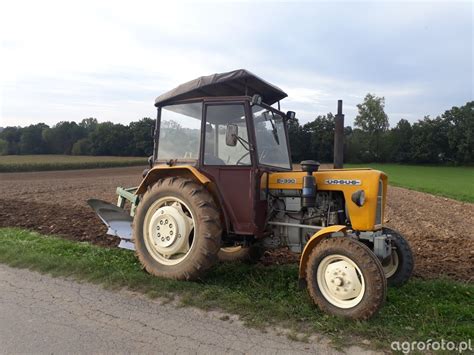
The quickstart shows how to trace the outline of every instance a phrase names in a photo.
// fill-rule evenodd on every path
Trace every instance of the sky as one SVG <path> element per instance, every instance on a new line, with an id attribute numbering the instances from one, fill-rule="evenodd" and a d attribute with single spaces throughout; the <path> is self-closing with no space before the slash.
<path id="1" fill-rule="evenodd" d="M 278 86 L 289 94 L 281 103 L 282 111 L 294 110 L 301 123 L 309 122 L 318 115 L 336 111 L 338 98 L 344 100 L 345 125 L 351 125 L 357 114 L 357 106 L 368 92 L 385 97 L 386 109 L 391 127 L 403 118 L 413 122 L 427 115 L 434 117 L 455 106 L 460 106 L 473 99 L 474 74 L 473 69 L 473 2 L 406 1 L 342 2 L 249 1 L 241 2 L 115 1 L 1 1 L 0 8 L 0 126 L 24 126 L 41 122 L 51 125 L 61 121 L 79 121 L 86 117 L 126 124 L 144 117 L 155 117 L 154 98 L 182 83 L 200 76 L 244 68 Z"/>

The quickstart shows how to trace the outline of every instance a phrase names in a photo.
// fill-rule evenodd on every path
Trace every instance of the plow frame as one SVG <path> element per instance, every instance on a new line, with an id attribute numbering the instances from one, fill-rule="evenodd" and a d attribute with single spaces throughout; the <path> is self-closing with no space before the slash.
<path id="1" fill-rule="evenodd" d="M 137 191 L 138 187 L 125 188 L 121 187 L 117 187 L 116 192 L 118 196 L 117 201 L 117 206 L 123 209 L 124 209 L 126 202 L 129 201 L 131 205 L 130 214 L 131 217 L 134 217 L 139 201 L 139 196 L 134 193 Z"/>

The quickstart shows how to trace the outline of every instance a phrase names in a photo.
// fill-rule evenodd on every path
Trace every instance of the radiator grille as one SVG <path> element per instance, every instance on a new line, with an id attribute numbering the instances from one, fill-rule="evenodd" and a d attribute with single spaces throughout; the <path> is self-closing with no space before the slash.
<path id="1" fill-rule="evenodd" d="M 379 180 L 378 193 L 377 198 L 377 202 L 375 225 L 380 225 L 382 224 L 383 208 L 383 184 L 382 180 Z"/>

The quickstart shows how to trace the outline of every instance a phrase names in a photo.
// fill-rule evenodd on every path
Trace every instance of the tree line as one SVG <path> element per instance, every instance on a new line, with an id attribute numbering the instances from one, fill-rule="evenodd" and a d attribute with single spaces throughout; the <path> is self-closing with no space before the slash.
<path id="1" fill-rule="evenodd" d="M 354 128 L 347 126 L 344 130 L 344 162 L 349 163 L 363 163 L 378 162 L 382 163 L 449 164 L 468 165 L 474 163 L 474 101 L 468 102 L 462 107 L 454 107 L 435 118 L 425 117 L 412 124 L 405 119 L 401 119 L 394 128 L 390 128 L 387 115 L 384 111 L 385 99 L 368 93 L 363 102 L 358 105 L 358 114 L 354 121 Z M 289 127 L 289 134 L 293 161 L 298 162 L 309 157 L 317 159 L 322 162 L 332 162 L 333 158 L 335 121 L 333 113 L 316 117 L 313 121 L 301 125 L 297 120 L 290 122 Z"/>
<path id="2" fill-rule="evenodd" d="M 368 93 L 363 102 L 358 105 L 358 114 L 354 122 L 354 128 L 347 126 L 344 130 L 344 161 L 350 163 L 386 162 L 426 164 L 450 163 L 455 164 L 472 164 L 474 159 L 474 101 L 468 102 L 463 106 L 452 108 L 436 118 L 424 117 L 413 124 L 402 118 L 394 127 L 390 128 L 387 115 L 384 110 L 385 99 Z M 152 154 L 153 144 L 151 134 L 155 121 L 150 118 L 144 118 L 126 125 L 109 122 L 100 123 L 94 118 L 87 118 L 78 123 L 66 121 L 60 122 L 51 127 L 43 123 L 22 127 L 6 127 L 0 131 L 0 155 L 31 154 L 100 155 L 123 156 L 148 156 Z M 331 162 L 333 158 L 334 134 L 334 115 L 329 113 L 317 117 L 312 121 L 301 125 L 297 119 L 289 121 L 289 135 L 293 161 L 297 162 L 307 159 L 315 159 L 321 162 Z"/>
<path id="3" fill-rule="evenodd" d="M 66 121 L 60 122 L 51 127 L 43 123 L 22 127 L 6 127 L 0 133 L 0 155 L 8 155 L 51 154 L 80 155 L 115 156 L 148 156 L 152 154 L 153 144 L 151 133 L 156 121 L 148 117 L 126 125 L 109 122 L 100 123 L 94 118 L 87 118 L 78 123 Z"/>

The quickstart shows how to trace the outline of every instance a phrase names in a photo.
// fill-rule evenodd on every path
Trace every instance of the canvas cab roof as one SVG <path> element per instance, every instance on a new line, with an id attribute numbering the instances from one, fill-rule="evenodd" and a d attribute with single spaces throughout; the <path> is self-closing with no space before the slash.
<path id="1" fill-rule="evenodd" d="M 224 73 L 218 73 L 206 76 L 203 76 L 185 83 L 157 97 L 155 101 L 155 106 L 163 106 L 177 101 L 202 97 L 242 96 L 252 96 L 256 94 L 260 95 L 266 104 L 271 105 L 288 96 L 286 93 L 276 86 L 267 82 L 250 72 L 244 69 L 240 69 Z"/>

